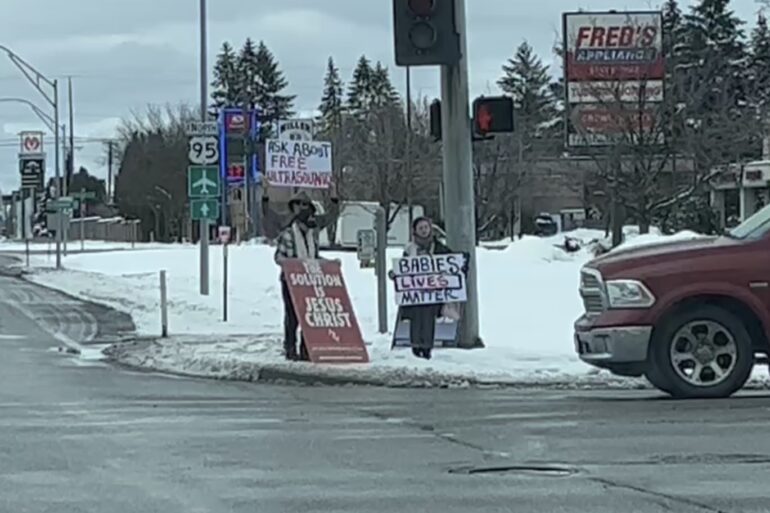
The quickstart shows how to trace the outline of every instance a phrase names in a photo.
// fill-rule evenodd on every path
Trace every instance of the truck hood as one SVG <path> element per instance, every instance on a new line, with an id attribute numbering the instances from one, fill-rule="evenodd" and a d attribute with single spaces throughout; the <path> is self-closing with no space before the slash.
<path id="1" fill-rule="evenodd" d="M 665 261 L 691 257 L 702 252 L 712 250 L 716 247 L 722 247 L 740 242 L 726 237 L 702 237 L 694 239 L 657 243 L 622 249 L 614 250 L 591 261 L 588 266 L 598 269 L 603 274 L 611 274 L 631 268 L 648 264 L 654 262 L 658 263 Z"/>

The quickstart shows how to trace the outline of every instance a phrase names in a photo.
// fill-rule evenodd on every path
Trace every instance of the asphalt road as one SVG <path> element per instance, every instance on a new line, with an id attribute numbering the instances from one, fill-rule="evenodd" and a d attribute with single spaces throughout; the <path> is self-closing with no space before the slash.
<path id="1" fill-rule="evenodd" d="M 60 341 L 40 327 L 92 323 L 92 317 L 65 313 L 78 305 L 50 296 L 52 315 L 38 317 L 32 308 L 47 298 L 45 290 L 32 296 L 21 281 L 0 278 L 0 512 L 189 513 L 257 512 L 264 513 L 311 512 L 538 512 L 770 512 L 767 477 L 770 471 L 770 395 L 746 395 L 723 401 L 670 401 L 649 392 L 572 392 L 462 389 L 430 390 L 271 386 L 183 379 L 126 371 L 57 352 Z M 57 337 L 78 336 L 98 343 L 99 328 L 83 326 L 59 331 Z M 517 465 L 551 468 L 548 472 L 515 470 L 482 472 Z"/>

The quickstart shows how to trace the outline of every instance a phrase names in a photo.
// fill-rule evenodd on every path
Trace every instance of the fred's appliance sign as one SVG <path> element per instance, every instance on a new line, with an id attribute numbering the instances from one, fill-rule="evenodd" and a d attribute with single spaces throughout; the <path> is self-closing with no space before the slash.
<path id="1" fill-rule="evenodd" d="M 662 19 L 661 12 L 644 12 L 614 13 L 564 13 L 563 18 L 566 55 L 565 61 L 567 81 L 648 80 L 662 80 L 665 72 L 664 59 L 662 48 Z"/>

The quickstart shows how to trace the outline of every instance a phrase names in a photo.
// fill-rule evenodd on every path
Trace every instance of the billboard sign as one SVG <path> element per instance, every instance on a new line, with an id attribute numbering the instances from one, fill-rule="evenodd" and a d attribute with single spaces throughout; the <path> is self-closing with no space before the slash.
<path id="1" fill-rule="evenodd" d="M 663 132 L 658 125 L 658 110 L 654 104 L 642 106 L 641 112 L 637 106 L 630 104 L 625 108 L 621 108 L 599 104 L 579 104 L 570 106 L 570 117 L 568 125 L 568 145 L 573 146 L 599 146 L 608 145 L 620 142 L 633 143 L 658 144 L 662 143 Z"/>
<path id="2" fill-rule="evenodd" d="M 639 135 L 651 137 L 656 127 L 656 111 L 664 96 L 665 57 L 663 52 L 662 13 L 657 11 L 635 12 L 585 12 L 567 13 L 563 14 L 564 62 L 567 109 L 567 146 L 605 146 L 623 140 L 638 139 Z M 639 119 L 631 123 L 631 113 Z M 655 140 L 662 142 L 662 135 Z"/>
<path id="3" fill-rule="evenodd" d="M 20 147 L 20 155 L 35 155 L 43 153 L 43 132 L 35 131 L 27 131 L 19 133 L 21 142 Z"/>
<path id="4" fill-rule="evenodd" d="M 660 12 L 632 12 L 628 13 L 564 13 L 566 61 L 567 82 L 618 80 L 629 81 L 663 80 L 665 72 L 665 66 L 662 45 L 662 16 Z"/>

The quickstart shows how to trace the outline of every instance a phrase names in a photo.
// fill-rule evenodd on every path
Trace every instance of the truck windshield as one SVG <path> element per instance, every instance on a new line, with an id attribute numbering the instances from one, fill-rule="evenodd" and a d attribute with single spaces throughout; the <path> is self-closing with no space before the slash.
<path id="1" fill-rule="evenodd" d="M 740 239 L 756 239 L 765 235 L 770 229 L 770 204 L 758 211 L 733 229 L 729 231 L 730 236 Z"/>

